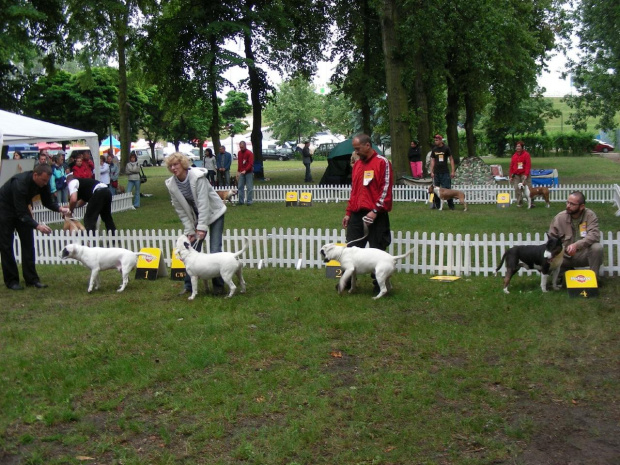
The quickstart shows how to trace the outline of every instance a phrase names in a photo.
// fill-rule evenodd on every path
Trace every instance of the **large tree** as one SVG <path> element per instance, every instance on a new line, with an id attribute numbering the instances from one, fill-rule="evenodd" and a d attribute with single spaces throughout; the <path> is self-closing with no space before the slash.
<path id="1" fill-rule="evenodd" d="M 268 105 L 265 111 L 266 117 L 269 121 L 273 137 L 281 141 L 294 140 L 299 143 L 303 140 L 309 140 L 311 136 L 315 134 L 320 127 L 319 120 L 321 113 L 321 101 L 319 96 L 314 90 L 313 86 L 302 76 L 297 77 L 280 85 L 274 97 Z"/>
<path id="2" fill-rule="evenodd" d="M 63 0 L 34 0 L 30 1 L 10 0 L 0 0 L 0 108 L 18 111 L 20 99 L 27 87 L 43 69 L 52 70 L 56 64 L 68 55 L 65 38 L 66 34 L 66 23 L 63 7 Z"/>
<path id="3" fill-rule="evenodd" d="M 569 62 L 569 70 L 572 75 L 572 81 L 578 93 L 566 98 L 567 102 L 575 111 L 568 120 L 577 130 L 585 130 L 588 117 L 600 117 L 597 127 L 601 129 L 612 129 L 619 126 L 614 116 L 620 111 L 620 2 L 608 0 L 580 0 L 574 15 L 581 53 L 580 58 Z"/>

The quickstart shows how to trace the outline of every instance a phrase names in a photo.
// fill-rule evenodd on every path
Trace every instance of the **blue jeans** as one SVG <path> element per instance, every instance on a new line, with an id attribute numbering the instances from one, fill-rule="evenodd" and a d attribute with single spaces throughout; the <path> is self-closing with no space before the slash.
<path id="1" fill-rule="evenodd" d="M 245 193 L 244 188 L 247 188 L 247 205 L 251 205 L 253 201 L 253 174 L 252 172 L 239 175 L 238 184 L 239 205 L 245 204 Z"/>
<path id="2" fill-rule="evenodd" d="M 135 186 L 135 189 L 133 201 L 133 206 L 137 208 L 140 207 L 140 187 L 141 183 L 139 178 L 138 180 L 129 180 L 128 183 L 126 190 L 127 193 L 131 193 Z"/>
<path id="3" fill-rule="evenodd" d="M 222 247 L 224 224 L 224 214 L 209 226 L 209 239 L 210 253 L 215 253 L 222 252 Z M 190 292 L 192 291 L 191 278 L 187 273 L 184 282 L 184 288 Z M 223 281 L 219 278 L 213 278 L 213 286 L 223 286 Z M 200 252 L 202 248 L 202 241 L 199 241 L 196 247 L 196 251 Z"/>

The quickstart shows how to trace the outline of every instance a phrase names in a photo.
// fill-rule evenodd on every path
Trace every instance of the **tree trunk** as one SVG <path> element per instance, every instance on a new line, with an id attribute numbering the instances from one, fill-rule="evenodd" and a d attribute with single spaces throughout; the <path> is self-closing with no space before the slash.
<path id="1" fill-rule="evenodd" d="M 371 57 L 371 48 L 370 41 L 371 27 L 372 27 L 370 22 L 362 20 L 362 27 L 363 31 L 362 42 L 362 55 L 364 75 L 370 79 L 371 73 L 371 59 L 375 59 L 375 57 Z M 360 108 L 362 120 L 362 130 L 364 134 L 372 135 L 371 110 L 371 106 L 369 96 L 370 92 L 365 90 L 361 92 L 362 98 L 360 104 Z M 362 18 L 366 18 L 369 17 L 369 5 L 367 0 L 364 0 L 361 6 Z M 375 33 L 374 27 L 371 33 Z"/>
<path id="2" fill-rule="evenodd" d="M 466 116 L 465 123 L 466 138 L 467 148 L 467 156 L 472 157 L 476 155 L 475 146 L 474 124 L 475 114 L 475 110 L 473 101 L 471 95 L 467 92 L 464 99 L 465 101 Z"/>
<path id="3" fill-rule="evenodd" d="M 397 26 L 398 11 L 396 5 L 398 0 L 383 0 L 382 5 L 381 20 L 382 40 L 385 59 L 386 80 L 390 126 L 392 161 L 395 180 L 411 173 L 407 157 L 408 150 L 410 143 L 410 137 L 408 125 L 408 104 L 407 93 L 402 83 L 403 65 L 400 59 L 396 54 L 399 49 Z"/>
<path id="4" fill-rule="evenodd" d="M 219 50 L 215 37 L 211 37 L 210 42 L 211 56 L 209 62 L 209 72 L 208 85 L 211 103 L 212 111 L 211 125 L 209 131 L 213 146 L 214 156 L 219 152 L 219 148 L 221 144 L 219 134 L 220 130 L 219 109 L 217 94 L 217 80 L 216 57 Z"/>
<path id="5" fill-rule="evenodd" d="M 417 118 L 417 135 L 420 147 L 422 158 L 424 173 L 425 177 L 428 173 L 426 165 L 426 154 L 431 150 L 431 132 L 430 119 L 428 100 L 423 78 L 426 70 L 422 59 L 421 50 L 414 57 L 414 67 L 415 71 L 414 86 L 414 100 L 416 107 L 415 111 Z"/>
<path id="6" fill-rule="evenodd" d="M 120 164 L 122 172 L 128 162 L 129 158 L 131 143 L 129 123 L 129 109 L 127 75 L 126 52 L 126 37 L 125 32 L 127 22 L 123 24 L 119 24 L 116 29 L 118 48 L 119 74 L 118 99 L 119 103 L 119 113 L 120 125 L 119 129 L 121 148 L 121 160 Z"/>
<path id="7" fill-rule="evenodd" d="M 458 126 L 459 96 L 456 84 L 449 78 L 447 80 L 447 107 L 446 111 L 447 135 L 448 144 L 451 150 L 456 165 L 460 162 L 460 158 L 458 134 Z"/>
<path id="8" fill-rule="evenodd" d="M 262 133 L 261 129 L 262 121 L 262 105 L 260 97 L 262 87 L 262 83 L 255 64 L 255 57 L 252 46 L 252 39 L 250 29 L 244 33 L 244 41 L 245 51 L 248 67 L 251 100 L 253 117 L 251 137 L 252 149 L 254 156 L 255 165 L 254 170 L 254 176 L 259 179 L 264 179 L 264 173 L 262 153 Z"/>

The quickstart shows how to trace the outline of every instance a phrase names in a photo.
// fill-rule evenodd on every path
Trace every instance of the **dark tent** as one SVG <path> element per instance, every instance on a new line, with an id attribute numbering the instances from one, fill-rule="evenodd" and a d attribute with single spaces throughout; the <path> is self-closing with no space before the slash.
<path id="1" fill-rule="evenodd" d="M 324 174 L 320 181 L 320 185 L 347 185 L 351 184 L 351 176 L 352 168 L 350 163 L 351 155 L 353 151 L 352 138 L 344 141 L 335 146 L 330 152 L 327 158 L 328 165 Z M 373 144 L 373 148 L 380 154 L 382 153 L 378 147 Z"/>

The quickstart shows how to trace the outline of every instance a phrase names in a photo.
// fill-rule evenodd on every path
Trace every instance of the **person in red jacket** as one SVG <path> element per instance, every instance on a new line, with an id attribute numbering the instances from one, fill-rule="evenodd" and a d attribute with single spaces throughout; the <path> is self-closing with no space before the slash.
<path id="1" fill-rule="evenodd" d="M 370 247 L 385 250 L 391 244 L 391 234 L 389 216 L 392 206 L 393 171 L 390 162 L 374 150 L 369 135 L 361 134 L 354 137 L 352 141 L 353 147 L 360 159 L 353 164 L 352 179 L 352 188 L 345 215 L 341 224 L 346 230 L 346 236 L 347 242 L 362 238 L 364 234 L 364 225 L 368 225 L 368 236 L 364 239 L 351 244 L 352 246 L 365 247 L 367 242 Z"/>
<path id="2" fill-rule="evenodd" d="M 251 205 L 253 201 L 253 172 L 254 156 L 252 152 L 247 149 L 245 140 L 239 143 L 238 162 L 238 193 L 239 205 L 243 205 L 245 200 L 245 189 L 247 189 L 247 206 Z"/>
<path id="3" fill-rule="evenodd" d="M 78 155 L 75 160 L 75 164 L 72 169 L 72 172 L 75 178 L 92 178 L 92 170 L 84 161 L 82 155 Z"/>
<path id="4" fill-rule="evenodd" d="M 515 198 L 518 207 L 521 207 L 523 199 L 522 190 L 518 188 L 519 183 L 526 184 L 530 189 L 532 188 L 531 181 L 531 158 L 529 153 L 525 151 L 523 141 L 518 141 L 515 147 L 516 151 L 512 157 L 509 170 L 509 176 L 515 190 Z"/>

